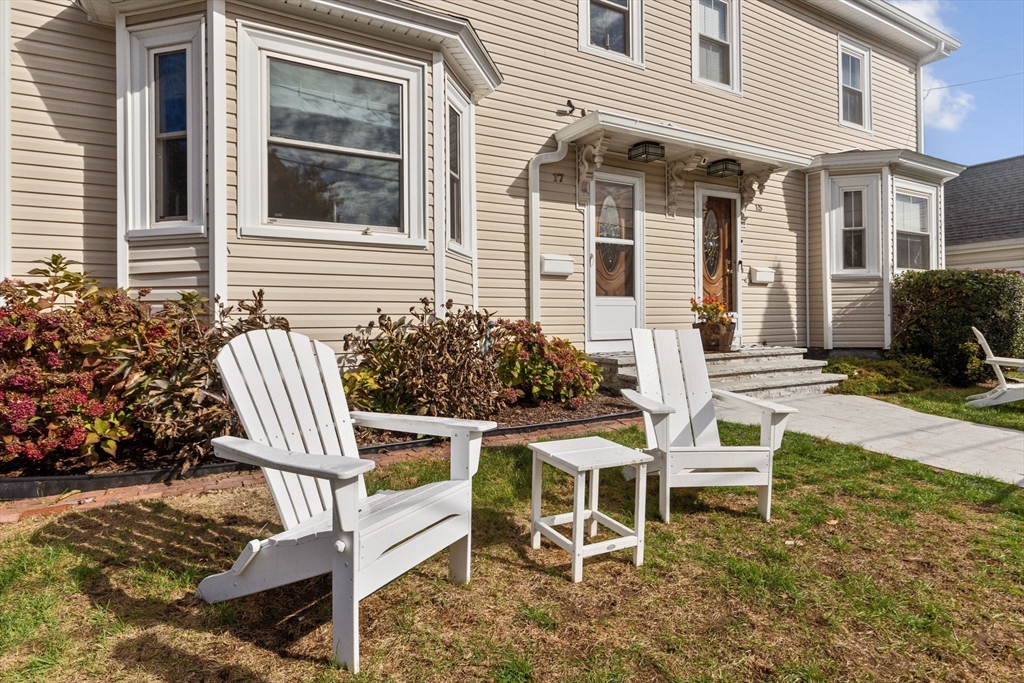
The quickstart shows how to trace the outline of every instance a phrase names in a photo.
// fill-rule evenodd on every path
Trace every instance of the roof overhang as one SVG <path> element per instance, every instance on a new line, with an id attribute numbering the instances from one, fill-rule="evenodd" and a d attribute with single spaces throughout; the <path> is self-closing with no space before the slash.
<path id="1" fill-rule="evenodd" d="M 249 4 L 306 18 L 391 41 L 431 51 L 440 51 L 461 82 L 471 89 L 474 100 L 478 101 L 493 92 L 503 81 L 503 77 L 470 22 L 466 19 L 426 9 L 398 0 L 247 0 Z M 180 0 L 76 0 L 92 21 L 113 25 L 118 14 L 131 14 L 158 10 L 162 6 L 180 4 Z"/>
<path id="2" fill-rule="evenodd" d="M 938 182 L 945 182 L 958 176 L 967 167 L 965 166 L 908 150 L 895 149 L 867 151 L 858 150 L 818 155 L 805 170 L 810 173 L 818 170 L 841 171 L 877 171 L 885 166 L 896 172 L 900 172 Z"/>
<path id="3" fill-rule="evenodd" d="M 630 147 L 638 142 L 651 141 L 658 142 L 666 147 L 665 162 L 693 157 L 698 154 L 712 161 L 722 158 L 730 158 L 740 162 L 744 172 L 759 172 L 769 169 L 775 171 L 802 169 L 812 161 L 812 157 L 778 150 L 755 144 L 684 129 L 669 123 L 654 122 L 633 116 L 600 110 L 595 110 L 554 133 L 556 141 L 574 142 L 581 143 L 602 137 L 608 152 L 625 154 Z"/>
<path id="4" fill-rule="evenodd" d="M 872 34 L 880 37 L 912 53 L 924 64 L 944 58 L 961 47 L 961 43 L 954 38 L 922 21 L 884 0 L 803 0 L 803 2 Z"/>

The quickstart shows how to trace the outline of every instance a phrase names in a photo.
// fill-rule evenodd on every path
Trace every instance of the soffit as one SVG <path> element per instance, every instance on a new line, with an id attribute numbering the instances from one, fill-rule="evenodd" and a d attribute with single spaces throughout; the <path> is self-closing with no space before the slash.
<path id="1" fill-rule="evenodd" d="M 878 171 L 887 166 L 895 172 L 941 183 L 957 177 L 966 167 L 962 165 L 908 150 L 891 149 L 889 150 L 856 150 L 820 155 L 814 158 L 813 162 L 805 170 L 809 172 L 819 170 L 842 171 Z"/>

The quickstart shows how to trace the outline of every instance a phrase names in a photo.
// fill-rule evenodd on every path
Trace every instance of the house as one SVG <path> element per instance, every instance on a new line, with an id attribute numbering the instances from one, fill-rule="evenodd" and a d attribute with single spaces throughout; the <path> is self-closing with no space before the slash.
<path id="1" fill-rule="evenodd" d="M 57 251 L 78 260 L 106 283 L 151 290 L 156 300 L 189 288 L 233 302 L 263 287 L 273 313 L 287 316 L 296 328 L 339 347 L 344 333 L 374 317 L 377 308 L 400 314 L 423 296 L 486 308 L 503 317 L 533 319 L 591 352 L 628 348 L 629 328 L 688 326 L 691 296 L 716 294 L 735 312 L 741 343 L 840 348 L 887 346 L 889 281 L 900 269 L 943 267 L 943 185 L 963 167 L 923 155 L 921 68 L 959 48 L 959 42 L 882 0 L 421 0 L 13 0 L 0 3 L 0 49 L 11 56 L 2 62 L 0 116 L 0 274 L 24 277 L 35 261 Z"/>
<path id="2" fill-rule="evenodd" d="M 945 194 L 946 222 L 946 266 L 950 268 L 994 269 L 1010 269 L 1024 272 L 1024 155 L 970 166 L 957 178 L 949 182 Z"/>

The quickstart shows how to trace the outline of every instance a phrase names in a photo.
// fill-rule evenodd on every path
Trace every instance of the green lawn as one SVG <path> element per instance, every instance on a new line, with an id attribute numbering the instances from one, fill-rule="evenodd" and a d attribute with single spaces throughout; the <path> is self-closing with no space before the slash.
<path id="1" fill-rule="evenodd" d="M 139 503 L 0 527 L 0 681 L 309 682 L 346 681 L 700 681 L 810 681 L 1019 680 L 1024 666 L 1024 491 L 995 481 L 951 473 L 798 434 L 789 434 L 776 458 L 776 497 L 770 524 L 758 520 L 753 489 L 720 489 L 674 494 L 674 520 L 669 526 L 649 517 L 646 566 L 635 569 L 628 551 L 588 560 L 581 585 L 570 583 L 568 555 L 547 543 L 537 552 L 529 548 L 529 452 L 523 446 L 486 450 L 475 484 L 473 582 L 464 588 L 446 582 L 447 560 L 441 555 L 361 602 L 363 674 L 355 678 L 330 666 L 330 584 L 324 577 L 212 607 L 191 597 L 202 576 L 227 569 L 246 541 L 278 530 L 272 502 L 262 487 Z M 371 488 L 401 488 L 447 477 L 447 462 L 431 460 L 396 464 L 373 474 Z M 606 473 L 601 493 L 605 509 L 628 523 L 632 508 L 631 484 Z M 546 510 L 571 505 L 570 481 L 546 471 Z M 722 437 L 728 444 L 757 443 L 756 428 L 724 424 Z M 641 443 L 639 430 L 629 429 L 605 435 L 632 446 Z M 655 485 L 649 485 L 648 510 L 656 510 Z"/>
<path id="2" fill-rule="evenodd" d="M 991 387 L 978 386 L 968 389 L 944 387 L 915 392 L 875 395 L 876 398 L 921 412 L 988 425 L 1012 429 L 1024 430 L 1024 402 L 1017 402 L 981 408 L 966 405 L 967 397 L 983 393 Z"/>

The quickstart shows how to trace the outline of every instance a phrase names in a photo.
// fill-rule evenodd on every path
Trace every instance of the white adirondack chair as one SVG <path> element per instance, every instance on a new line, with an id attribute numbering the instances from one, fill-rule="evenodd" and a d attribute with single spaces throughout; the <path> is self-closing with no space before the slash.
<path id="1" fill-rule="evenodd" d="M 659 472 L 660 512 L 662 520 L 667 523 L 670 518 L 670 490 L 677 487 L 758 486 L 758 514 L 767 521 L 770 517 L 774 451 L 780 446 L 789 415 L 795 413 L 795 409 L 741 394 L 711 389 L 699 333 L 696 329 L 664 330 L 632 329 L 632 336 L 637 372 L 639 393 L 625 389 L 621 394 L 644 412 L 649 454 L 655 458 L 648 472 Z M 743 447 L 727 447 L 720 444 L 713 397 L 726 402 L 759 409 L 762 413 L 761 446 Z"/>
<path id="2" fill-rule="evenodd" d="M 984 335 L 976 327 L 971 327 L 981 347 L 986 355 L 986 362 L 992 366 L 997 378 L 998 385 L 993 389 L 985 393 L 972 396 L 967 399 L 968 404 L 975 407 L 985 407 L 1024 400 L 1024 383 L 1015 381 L 1008 381 L 1003 372 L 1003 367 L 1021 370 L 1024 366 L 1024 359 L 1017 359 L 994 356 L 992 351 Z"/>
<path id="3" fill-rule="evenodd" d="M 250 541 L 229 571 L 204 578 L 196 594 L 212 604 L 328 573 L 333 573 L 333 656 L 355 673 L 359 668 L 359 601 L 441 550 L 450 548 L 449 578 L 463 584 L 470 579 L 471 480 L 477 470 L 483 432 L 495 428 L 494 422 L 349 412 L 333 350 L 298 333 L 259 330 L 234 338 L 219 354 L 215 361 L 249 438 L 223 437 L 213 441 L 217 456 L 262 467 L 285 530 L 269 539 Z M 401 432 L 451 437 L 451 480 L 427 484 L 414 489 L 367 496 L 362 474 L 374 468 L 373 461 L 359 459 L 353 425 Z"/>

